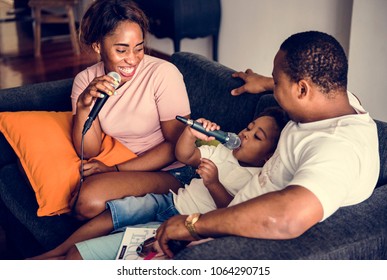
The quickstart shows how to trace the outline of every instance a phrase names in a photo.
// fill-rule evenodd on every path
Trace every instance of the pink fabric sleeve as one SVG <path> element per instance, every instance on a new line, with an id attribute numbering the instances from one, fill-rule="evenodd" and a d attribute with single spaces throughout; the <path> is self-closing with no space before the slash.
<path id="1" fill-rule="evenodd" d="M 186 115 L 190 114 L 190 106 L 184 82 L 182 75 L 176 67 L 172 64 L 168 63 L 163 63 L 165 64 L 160 65 L 158 70 L 154 78 L 155 80 L 155 84 L 159 85 L 159 89 L 157 90 L 155 98 L 157 105 L 159 111 L 160 121 L 166 121 L 170 120 L 175 119 L 176 115 Z"/>

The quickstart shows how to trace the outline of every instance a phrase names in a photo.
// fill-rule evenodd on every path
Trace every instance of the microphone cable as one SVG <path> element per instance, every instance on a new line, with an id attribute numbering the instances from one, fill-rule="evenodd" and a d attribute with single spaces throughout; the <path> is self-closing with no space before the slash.
<path id="1" fill-rule="evenodd" d="M 84 137 L 86 133 L 90 128 L 91 127 L 93 122 L 101 109 L 106 102 L 109 97 L 109 95 L 105 95 L 104 97 L 96 100 L 92 109 L 89 115 L 84 124 L 83 131 L 82 129 L 81 146 L 81 165 L 80 180 L 76 195 L 75 200 L 72 206 L 71 207 L 71 212 L 73 213 L 76 206 L 78 200 L 81 187 L 84 180 L 84 172 L 83 168 L 84 162 Z M 112 86 L 116 89 L 119 85 L 121 81 L 121 76 L 116 72 L 111 71 L 107 75 L 113 78 L 116 82 L 116 84 L 112 84 Z"/>
<path id="2" fill-rule="evenodd" d="M 75 199 L 71 208 L 71 212 L 73 215 L 79 197 L 80 191 L 81 188 L 84 180 L 84 142 L 84 138 L 85 134 L 82 133 L 81 142 L 81 156 L 80 161 L 81 159 L 80 172 L 80 179 L 79 184 L 77 188 L 76 195 Z"/>

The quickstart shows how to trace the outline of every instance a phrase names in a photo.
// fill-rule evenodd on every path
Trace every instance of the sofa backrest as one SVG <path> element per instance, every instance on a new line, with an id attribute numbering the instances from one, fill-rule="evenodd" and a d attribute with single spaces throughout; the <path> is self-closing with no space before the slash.
<path id="1" fill-rule="evenodd" d="M 222 130 L 229 131 L 237 133 L 244 128 L 248 123 L 252 121 L 260 95 L 248 95 L 232 96 L 230 92 L 233 89 L 242 86 L 244 82 L 240 79 L 231 78 L 231 74 L 235 71 L 219 63 L 210 60 L 203 56 L 196 54 L 184 52 L 177 52 L 172 55 L 171 62 L 176 65 L 183 75 L 189 97 L 191 109 L 191 118 L 196 119 L 202 117 L 215 122 L 220 125 Z"/>
<path id="2" fill-rule="evenodd" d="M 71 101 L 70 97 L 72 88 L 73 79 L 64 79 L 55 81 L 32 84 L 13 88 L 3 89 L 0 92 L 0 112 L 5 111 L 71 111 Z"/>

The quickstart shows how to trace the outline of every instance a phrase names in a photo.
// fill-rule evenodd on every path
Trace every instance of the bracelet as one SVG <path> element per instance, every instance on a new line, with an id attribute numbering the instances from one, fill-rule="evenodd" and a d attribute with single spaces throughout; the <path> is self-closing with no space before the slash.
<path id="1" fill-rule="evenodd" d="M 119 167 L 118 169 L 118 165 L 115 165 L 116 172 L 120 172 Z"/>
<path id="2" fill-rule="evenodd" d="M 201 215 L 200 213 L 195 213 L 188 216 L 185 221 L 185 226 L 191 235 L 194 239 L 199 240 L 203 238 L 198 234 L 194 225 L 199 219 Z"/>

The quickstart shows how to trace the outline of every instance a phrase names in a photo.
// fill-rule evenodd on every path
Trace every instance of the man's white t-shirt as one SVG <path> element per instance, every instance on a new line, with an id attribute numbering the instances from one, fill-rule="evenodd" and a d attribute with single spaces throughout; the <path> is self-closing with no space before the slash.
<path id="1" fill-rule="evenodd" d="M 206 145 L 199 147 L 201 153 L 201 157 L 209 159 L 214 162 L 218 169 L 218 174 L 219 180 L 228 192 L 233 196 L 246 185 L 247 182 L 251 180 L 252 176 L 260 171 L 262 168 L 254 167 L 241 167 L 237 159 L 233 156 L 232 151 L 220 144 L 217 147 Z M 179 189 L 177 194 L 174 193 L 174 203 L 176 208 L 180 214 L 205 213 L 217 208 L 215 203 L 210 193 L 203 183 L 203 179 L 193 179 L 189 185 Z"/>
<path id="2" fill-rule="evenodd" d="M 323 220 L 335 212 L 339 207 L 353 205 L 361 202 L 368 198 L 372 193 L 376 184 L 379 172 L 378 138 L 376 124 L 351 93 L 348 93 L 351 105 L 358 113 L 357 115 L 350 115 L 309 123 L 298 123 L 291 121 L 286 125 L 281 134 L 277 148 L 274 154 L 264 166 L 260 174 L 256 174 L 253 178 L 235 197 L 230 206 L 237 204 L 268 192 L 281 190 L 291 185 L 297 185 L 307 188 L 317 197 L 323 206 L 324 214 Z"/>

